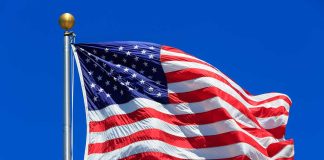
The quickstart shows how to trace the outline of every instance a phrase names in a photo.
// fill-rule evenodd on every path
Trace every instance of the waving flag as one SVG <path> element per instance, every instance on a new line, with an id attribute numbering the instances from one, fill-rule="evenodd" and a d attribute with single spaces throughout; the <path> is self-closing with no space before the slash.
<path id="1" fill-rule="evenodd" d="M 270 93 L 254 96 L 250 94 L 213 66 L 195 57 L 175 48 L 144 42 L 108 42 L 110 43 L 74 44 L 73 48 L 77 63 L 80 76 L 86 110 L 88 132 L 85 159 L 93 160 L 102 159 L 226 159 L 251 159 L 255 160 L 272 159 L 293 159 L 294 153 L 293 140 L 285 140 L 284 136 L 291 102 L 288 96 L 278 93 Z"/>

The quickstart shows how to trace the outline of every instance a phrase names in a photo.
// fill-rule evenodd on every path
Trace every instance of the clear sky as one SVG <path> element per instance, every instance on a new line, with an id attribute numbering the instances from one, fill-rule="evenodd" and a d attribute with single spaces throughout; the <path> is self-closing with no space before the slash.
<path id="1" fill-rule="evenodd" d="M 209 62 L 221 70 L 253 94 L 258 94 L 275 91 L 288 94 L 293 101 L 287 131 L 287 138 L 295 138 L 296 159 L 317 159 L 318 154 L 322 152 L 324 131 L 323 127 L 324 73 L 324 1 L 303 1 L 299 0 L 262 2 L 258 1 L 177 1 L 173 0 L 153 1 L 110 1 L 104 0 L 96 1 L 40 0 L 0 0 L 0 16 L 1 20 L 0 31 L 1 71 L 0 86 L 0 121 L 1 125 L 0 134 L 1 141 L 0 148 L 0 160 L 40 159 L 57 160 L 62 158 L 62 140 L 63 68 L 63 33 L 58 24 L 58 17 L 63 12 L 72 12 L 76 18 L 76 24 L 74 30 L 77 35 L 77 42 L 98 42 L 122 40 L 148 41 L 173 46 L 181 49 Z M 86 130 L 84 109 L 79 80 L 77 78 L 75 92 L 75 105 L 74 152 L 76 160 L 82 159 L 85 145 L 85 134 Z"/>

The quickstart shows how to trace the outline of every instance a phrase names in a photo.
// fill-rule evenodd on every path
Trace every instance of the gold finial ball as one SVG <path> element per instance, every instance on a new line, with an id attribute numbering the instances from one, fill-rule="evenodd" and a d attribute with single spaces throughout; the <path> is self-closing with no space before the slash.
<path id="1" fill-rule="evenodd" d="M 59 23 L 62 29 L 63 28 L 64 30 L 68 30 L 70 29 L 74 26 L 75 20 L 73 15 L 69 13 L 64 13 L 60 16 L 59 21 Z"/>

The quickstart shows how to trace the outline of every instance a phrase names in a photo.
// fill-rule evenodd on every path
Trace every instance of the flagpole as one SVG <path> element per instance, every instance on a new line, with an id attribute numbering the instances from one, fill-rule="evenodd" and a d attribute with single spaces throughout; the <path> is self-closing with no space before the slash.
<path id="1" fill-rule="evenodd" d="M 60 26 L 65 30 L 64 35 L 64 105 L 63 109 L 64 115 L 63 113 L 64 118 L 63 139 L 63 152 L 64 160 L 72 160 L 71 139 L 71 110 L 70 106 L 71 102 L 71 89 L 70 85 L 71 81 L 71 75 L 70 71 L 71 67 L 70 61 L 70 38 L 73 33 L 74 32 L 68 31 L 73 27 L 74 23 L 74 16 L 68 13 L 65 13 L 60 16 L 59 21 Z"/>

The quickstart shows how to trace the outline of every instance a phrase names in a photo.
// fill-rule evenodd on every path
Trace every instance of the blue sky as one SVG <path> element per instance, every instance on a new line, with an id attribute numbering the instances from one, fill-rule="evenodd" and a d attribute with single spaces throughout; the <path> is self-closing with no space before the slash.
<path id="1" fill-rule="evenodd" d="M 242 86 L 254 94 L 276 91 L 288 94 L 293 101 L 287 132 L 287 138 L 295 138 L 296 159 L 316 159 L 318 154 L 322 149 L 324 131 L 322 121 L 323 109 L 324 72 L 324 3 L 320 1 L 273 1 L 269 2 L 251 1 L 181 1 L 168 0 L 158 1 L 85 1 L 81 2 L 57 0 L 53 1 L 47 0 L 18 0 L 14 1 L 0 0 L 0 15 L 1 21 L 0 30 L 1 72 L 0 113 L 1 131 L 0 159 L 39 159 L 56 160 L 62 158 L 62 145 L 63 55 L 62 51 L 63 33 L 58 24 L 58 16 L 64 12 L 72 12 L 76 18 L 76 24 L 73 30 L 77 33 L 77 42 L 98 42 L 122 40 L 148 41 L 173 46 L 186 51 L 212 64 L 224 72 Z M 84 150 L 86 129 L 83 103 L 79 81 L 77 79 L 75 91 L 75 118 L 74 149 L 75 159 L 82 159 Z"/>

